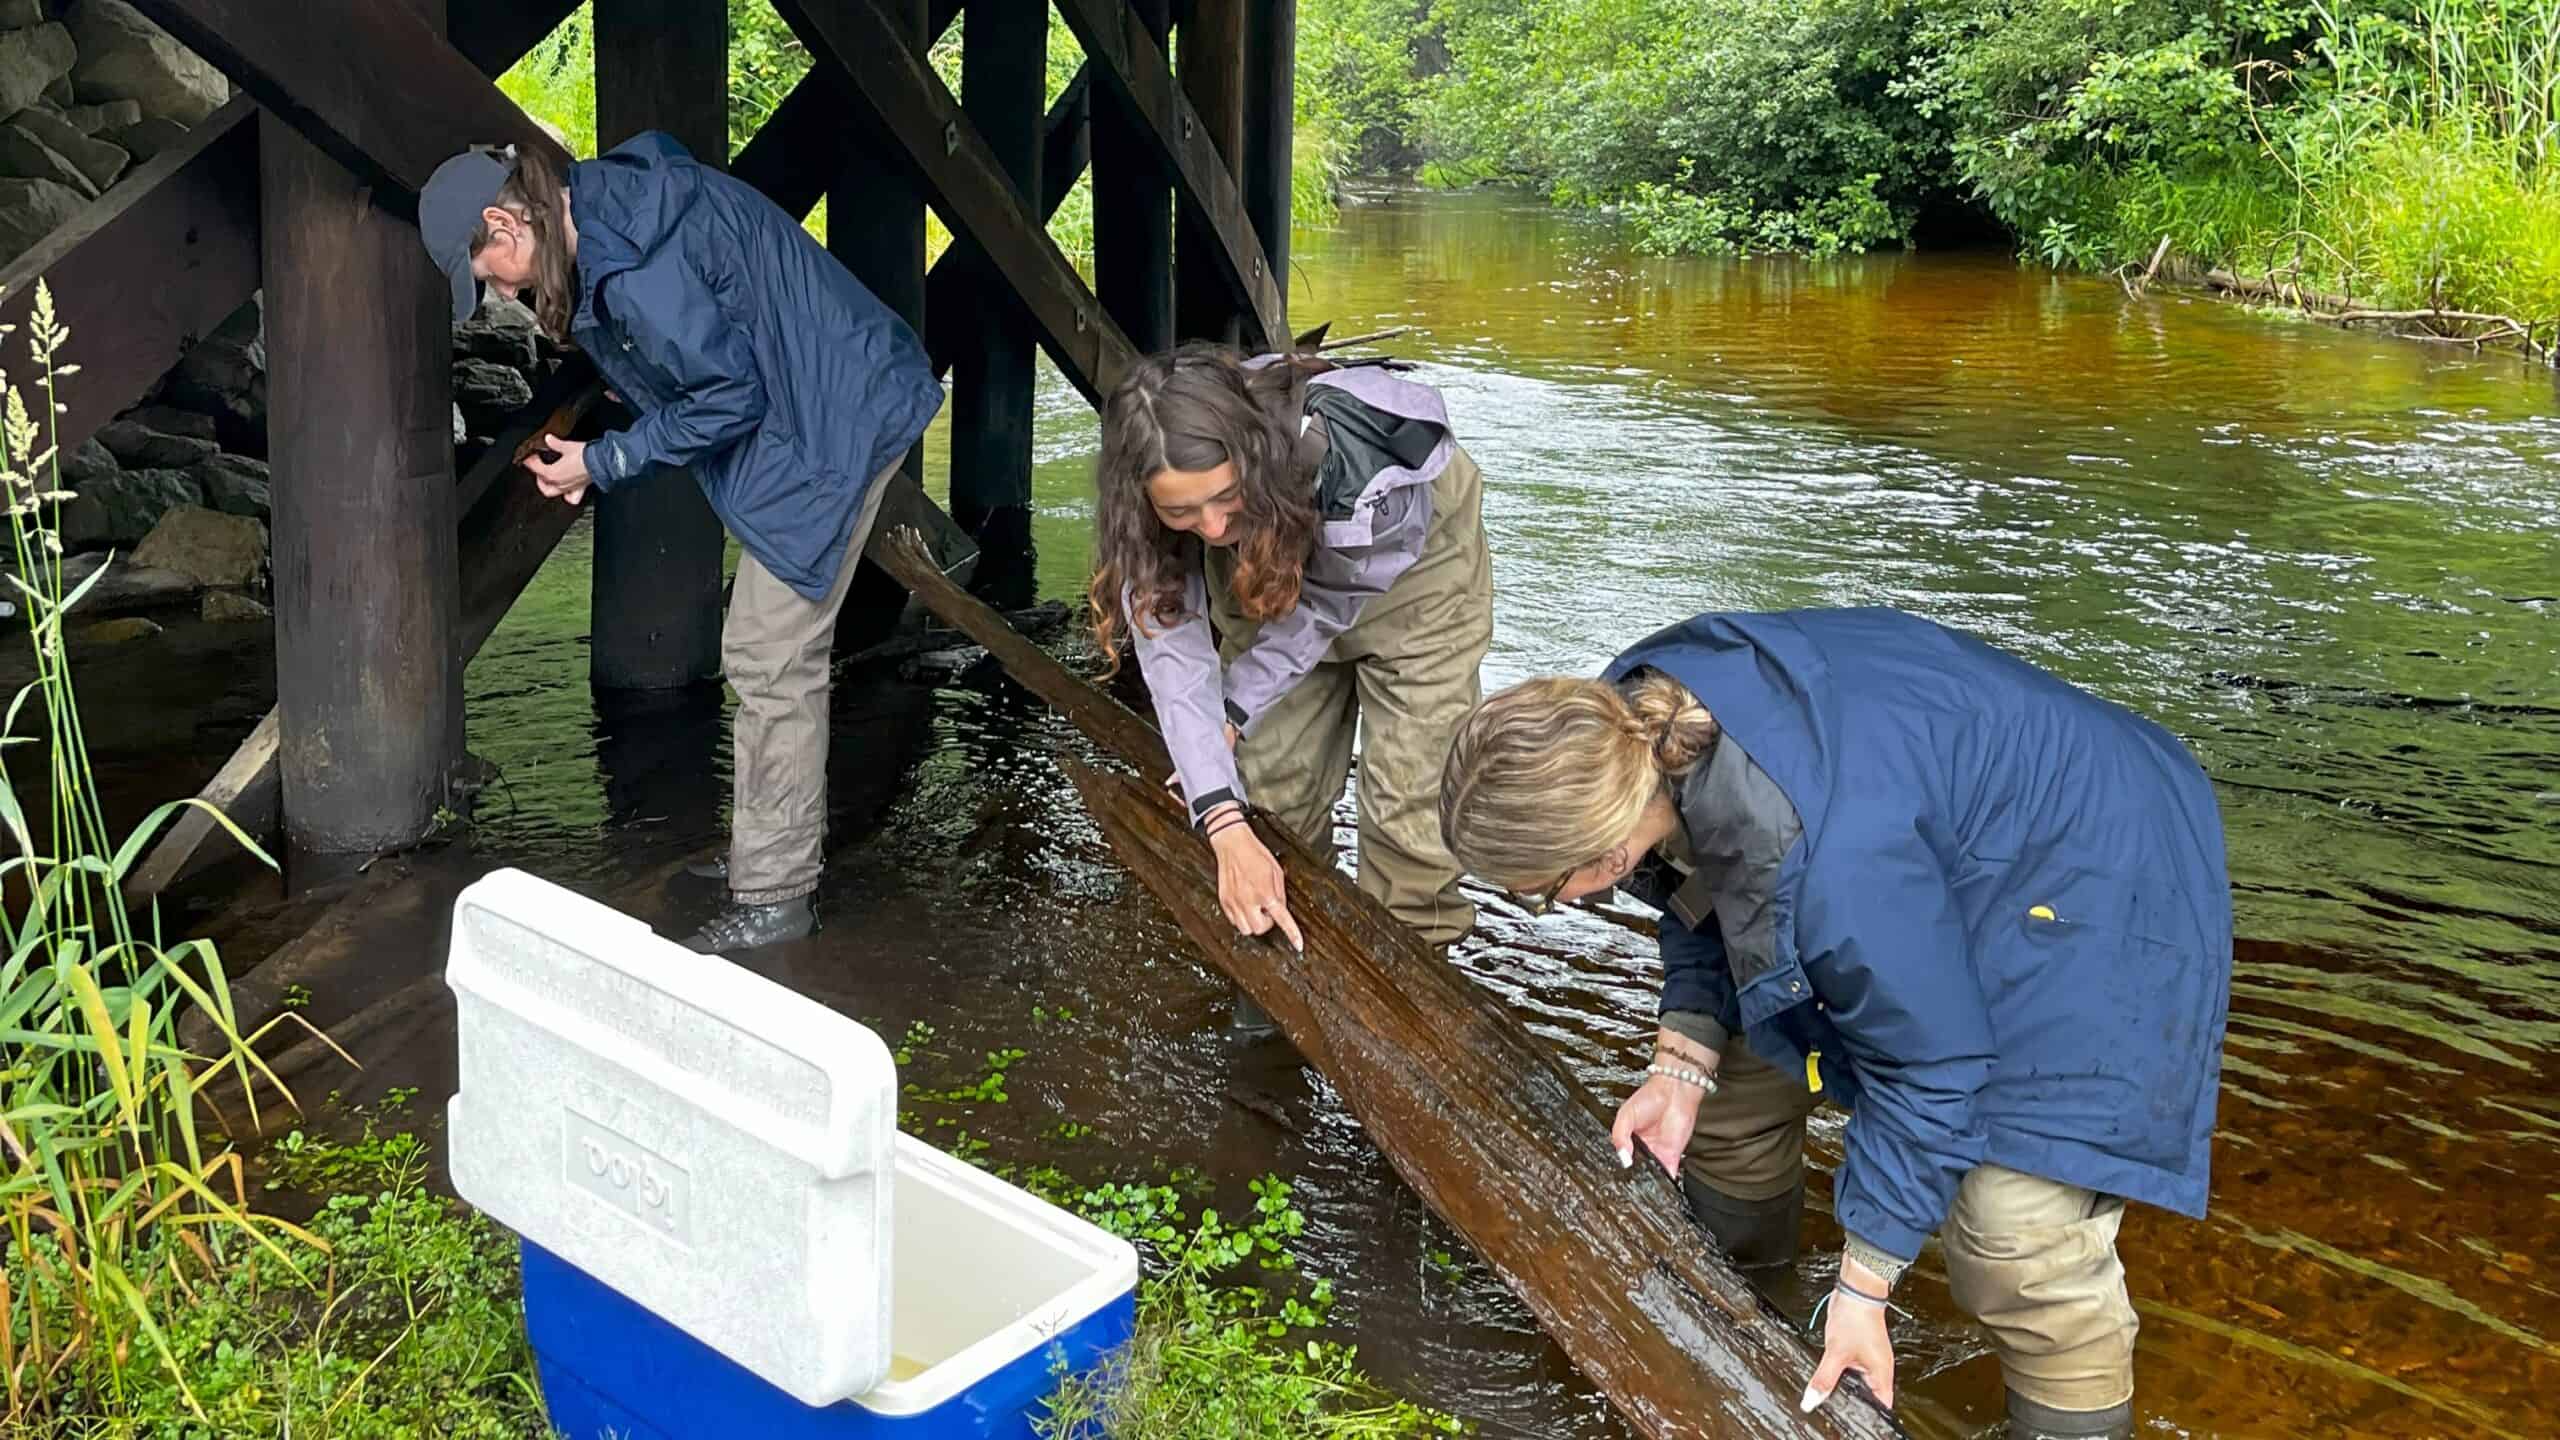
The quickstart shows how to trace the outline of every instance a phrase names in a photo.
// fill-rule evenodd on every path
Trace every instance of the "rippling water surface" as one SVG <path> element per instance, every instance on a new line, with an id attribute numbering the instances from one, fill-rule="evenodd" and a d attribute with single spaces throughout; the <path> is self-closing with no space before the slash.
<path id="1" fill-rule="evenodd" d="M 2146 1434 L 2560 1434 L 2560 1108 L 2550 1074 L 2560 1035 L 2560 409 L 2547 371 L 2273 319 L 2179 294 L 2129 301 L 2111 281 L 2053 278 L 1986 255 L 1675 262 L 1630 256 L 1603 230 L 1509 198 L 1383 195 L 1347 207 L 1338 230 L 1298 238 L 1292 313 L 1345 335 L 1395 325 L 1485 470 L 1500 595 L 1488 683 L 1596 667 L 1628 640 L 1700 609 L 1887 602 L 1966 627 L 2162 721 L 2192 744 L 2219 785 L 2242 931 L 2210 1219 L 2136 1213 L 2123 1242 L 2139 1304 Z M 938 1028 L 917 1075 L 965 1079 L 986 1049 L 1024 1047 L 1010 1105 L 921 1111 L 917 1123 L 949 1144 L 964 1130 L 1000 1160 L 1123 1178 L 1188 1165 L 1231 1194 L 1265 1168 L 1297 1176 L 1310 1218 L 1306 1265 L 1341 1281 L 1340 1318 L 1377 1374 L 1507 1436 L 1621 1433 L 1513 1301 L 1393 1178 L 1326 1087 L 1273 1047 L 1240 1050 L 1219 1031 L 1226 991 L 1115 868 L 1055 767 L 1080 741 L 988 675 L 926 666 L 858 668 L 840 681 L 830 930 L 765 966 L 894 1033 L 918 1019 Z M 487 847 L 670 920 L 699 898 L 656 885 L 665 862 L 715 835 L 726 762 L 716 712 L 595 713 L 585 686 L 583 532 L 472 670 L 472 738 L 507 771 L 483 831 Z M 1640 1065 L 1657 975 L 1636 918 L 1580 913 L 1532 923 L 1496 902 L 1461 962 L 1613 1097 Z M 1971 1433 L 1998 1416 L 1997 1368 L 1925 1268 L 1900 1331 L 1905 1418 L 1923 1433 Z M 1071 391 L 1044 390 L 1040 488 L 1043 589 L 1064 599 L 1082 588 L 1093 422 Z"/>

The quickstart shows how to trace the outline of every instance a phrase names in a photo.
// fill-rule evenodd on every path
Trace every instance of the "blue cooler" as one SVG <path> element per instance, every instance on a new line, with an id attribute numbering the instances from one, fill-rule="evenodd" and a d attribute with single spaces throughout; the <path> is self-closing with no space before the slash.
<path id="1" fill-rule="evenodd" d="M 572 1440 L 836 1440 L 840 1437 L 994 1437 L 1023 1440 L 1061 1373 L 1090 1368 L 1131 1335 L 1138 1261 L 1131 1245 L 1017 1188 L 895 1131 L 896 1070 L 882 1041 L 859 1023 L 725 961 L 688 952 L 626 916 L 517 871 L 496 871 L 458 898 L 447 979 L 457 995 L 461 1082 L 448 1114 L 456 1192 L 521 1235 L 526 1316 L 552 1424 Z"/>

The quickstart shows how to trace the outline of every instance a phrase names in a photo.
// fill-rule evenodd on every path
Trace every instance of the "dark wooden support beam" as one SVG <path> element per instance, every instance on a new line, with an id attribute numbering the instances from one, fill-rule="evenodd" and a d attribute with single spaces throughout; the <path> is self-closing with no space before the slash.
<path id="1" fill-rule="evenodd" d="M 1019 301 L 1000 286 L 980 286 L 968 304 L 969 339 L 956 354 L 952 372 L 950 507 L 954 518 L 978 543 L 982 557 L 975 580 L 980 592 L 1006 608 L 1025 608 L 1037 598 L 1031 495 L 1036 354 L 1030 325 Z M 1036 0 L 969 0 L 964 12 L 962 92 L 964 109 L 1026 209 L 1040 193 L 1042 95 L 1045 85 L 1049 6 Z M 979 241 L 968 231 L 955 229 L 953 248 L 970 268 L 985 268 Z"/>
<path id="2" fill-rule="evenodd" d="M 447 0 L 447 33 L 454 47 L 486 75 L 501 75 L 553 33 L 578 7 L 580 0 Z"/>
<path id="3" fill-rule="evenodd" d="M 1243 150 L 1245 69 L 1242 57 L 1218 50 L 1205 61 L 1194 53 L 1214 30 L 1190 30 L 1182 52 L 1185 95 L 1175 89 L 1162 52 L 1117 0 L 1058 0 L 1058 7 L 1084 47 L 1095 73 L 1161 173 L 1170 176 L 1186 235 L 1184 292 L 1196 320 L 1216 313 L 1238 318 L 1244 342 L 1267 347 L 1286 335 L 1284 298 L 1233 171 Z M 1202 0 L 1191 25 L 1241 29 L 1242 11 L 1220 11 L 1238 0 Z M 1194 75 L 1193 65 L 1201 64 L 1208 76 Z M 1097 195 L 1097 225 L 1104 210 Z M 1097 237 L 1097 263 L 1104 248 Z"/>
<path id="4" fill-rule="evenodd" d="M 1065 377 L 1097 405 L 1134 357 L 1126 338 L 1104 313 L 1077 271 L 1046 233 L 1043 223 L 930 67 L 895 41 L 896 30 L 875 0 L 775 0 L 776 9 L 817 55 L 834 60 L 852 78 L 857 102 L 898 145 L 926 188 L 929 201 L 954 231 L 975 237 L 1005 285 L 1023 302 L 1040 341 Z"/>
<path id="5" fill-rule="evenodd" d="M 1242 175 L 1243 202 L 1253 233 L 1258 237 L 1282 307 L 1284 326 L 1269 333 L 1284 337 L 1293 187 L 1294 85 L 1297 0 L 1249 0 L 1246 64 L 1246 142 Z"/>
<path id="6" fill-rule="evenodd" d="M 725 532 L 690 471 L 649 474 L 611 493 L 592 493 L 596 514 L 589 657 L 591 682 L 605 690 L 673 690 L 711 682 L 719 676 Z M 727 12 L 725 0 L 594 0 L 598 146 L 607 150 L 646 130 L 663 130 L 705 164 L 724 168 L 727 160 Z"/>
<path id="7" fill-rule="evenodd" d="M 1245 87 L 1243 77 L 1246 0 L 1194 0 L 1177 32 L 1182 90 L 1196 116 L 1195 131 L 1209 143 L 1233 193 L 1244 146 Z M 1177 218 L 1176 319 L 1179 336 L 1238 342 L 1241 318 L 1226 276 L 1233 267 L 1213 218 L 1187 207 Z"/>
<path id="8" fill-rule="evenodd" d="M 458 592 L 449 387 L 451 331 L 449 290 L 408 225 L 365 202 L 369 181 L 271 115 L 260 142 L 263 249 L 282 803 L 286 835 L 295 853 L 328 856 L 400 849 L 426 836 L 444 805 L 463 742 L 461 662 L 456 640 Z M 442 0 L 412 0 L 411 18 L 442 32 Z"/>
<path id="9" fill-rule="evenodd" d="M 1097 107 L 1093 125 L 1095 270 L 1097 290 L 1103 305 L 1141 351 L 1156 354 L 1174 342 L 1171 183 L 1166 177 L 1160 130 L 1151 140 L 1152 117 L 1125 97 L 1125 88 L 1106 85 L 1107 99 Z M 1158 57 L 1165 53 L 1170 36 L 1169 0 L 1117 0 Z M 1077 32 L 1090 57 L 1096 43 Z M 1079 7 L 1069 6 L 1068 23 L 1074 28 Z"/>
<path id="10" fill-rule="evenodd" d="M 19 327 L 0 360 L 33 396 L 25 349 L 38 278 L 49 284 L 59 322 L 73 333 L 64 361 L 81 369 L 58 382 L 56 400 L 68 409 L 56 419 L 60 447 L 65 455 L 138 398 L 176 363 L 187 346 L 238 308 L 258 285 L 260 250 L 256 104 L 237 96 L 174 147 L 140 166 L 70 221 L 0 271 L 0 325 Z"/>
<path id="11" fill-rule="evenodd" d="M 927 328 L 926 233 L 924 200 L 892 145 L 862 125 L 862 142 L 841 148 L 836 160 L 827 230 L 829 251 L 922 339 Z M 923 54 L 928 44 L 928 0 L 885 0 L 886 13 L 914 52 Z M 922 480 L 922 444 L 907 456 L 908 473 Z M 848 114 L 846 120 L 859 125 L 858 117 Z"/>
<path id="12" fill-rule="evenodd" d="M 224 73 L 268 111 L 356 176 L 371 202 L 413 222 L 416 192 L 440 162 L 474 142 L 510 142 L 547 150 L 565 165 L 570 157 L 444 37 L 444 27 L 398 0 L 335 0 L 319 18 L 302 7 L 260 0 L 139 0 L 135 7 Z"/>
<path id="13" fill-rule="evenodd" d="M 984 255 L 971 248 L 954 245 L 935 262 L 928 277 L 926 309 L 928 349 L 937 377 L 947 374 L 960 350 L 973 338 L 967 321 L 974 296 L 1003 282 L 987 270 Z M 1040 171 L 1040 215 L 1044 222 L 1054 215 L 1091 161 L 1091 86 L 1089 66 L 1081 68 L 1051 105 L 1045 122 Z"/>

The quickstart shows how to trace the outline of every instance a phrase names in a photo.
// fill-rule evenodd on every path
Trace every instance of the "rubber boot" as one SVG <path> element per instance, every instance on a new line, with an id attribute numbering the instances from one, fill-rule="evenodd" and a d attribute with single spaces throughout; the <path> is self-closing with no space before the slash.
<path id="1" fill-rule="evenodd" d="M 2006 1395 L 2010 1440 L 2122 1440 L 2129 1440 L 2133 1433 L 2133 1415 L 2130 1401 L 2104 1410 L 2090 1411 L 2065 1411 L 2048 1407 L 2009 1390 Z"/>
<path id="2" fill-rule="evenodd" d="M 1681 1184 L 1692 1216 L 1707 1230 L 1736 1265 L 1747 1270 L 1791 1265 L 1800 1254 L 1805 1185 L 1801 1177 L 1790 1189 L 1766 1200 L 1747 1201 L 1728 1196 L 1684 1171 Z"/>
<path id="3" fill-rule="evenodd" d="M 683 942 L 688 949 L 707 954 L 723 954 L 754 949 L 808 936 L 817 928 L 810 896 L 771 904 L 744 904 L 733 899 L 700 929 Z"/>
<path id="4" fill-rule="evenodd" d="M 1262 1039 L 1278 1033 L 1277 1021 L 1239 986 L 1234 995 L 1229 1023 L 1229 1033 L 1243 1039 Z"/>
<path id="5" fill-rule="evenodd" d="M 725 852 L 716 856 L 699 859 L 687 863 L 684 868 L 686 874 L 697 879 L 726 881 L 729 873 L 729 859 Z"/>

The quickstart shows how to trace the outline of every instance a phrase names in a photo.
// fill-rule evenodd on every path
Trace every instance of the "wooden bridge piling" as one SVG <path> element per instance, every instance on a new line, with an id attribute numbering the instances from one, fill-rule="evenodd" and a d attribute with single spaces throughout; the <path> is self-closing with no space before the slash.
<path id="1" fill-rule="evenodd" d="M 1146 115 L 1131 103 L 1112 99 L 1097 106 L 1093 134 L 1095 269 L 1099 299 L 1143 353 L 1170 348 L 1175 338 L 1173 307 L 1172 188 L 1145 137 Z M 1132 21 L 1161 53 L 1171 34 L 1169 0 L 1127 0 Z"/>

